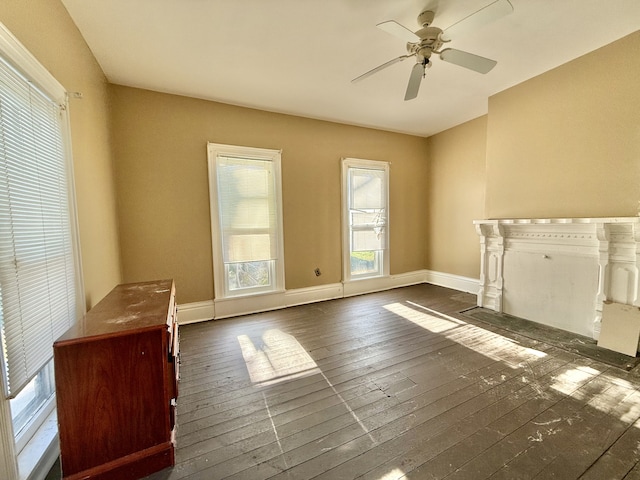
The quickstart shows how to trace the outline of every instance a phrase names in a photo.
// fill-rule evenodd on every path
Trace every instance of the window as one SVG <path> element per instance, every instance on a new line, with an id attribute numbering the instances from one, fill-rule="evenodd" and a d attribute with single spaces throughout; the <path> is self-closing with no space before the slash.
<path id="1" fill-rule="evenodd" d="M 344 269 L 345 281 L 388 275 L 388 181 L 389 163 L 348 158 L 343 160 L 343 187 Z"/>
<path id="2" fill-rule="evenodd" d="M 36 375 L 15 397 L 10 400 L 10 407 L 14 434 L 17 450 L 21 451 L 22 449 L 31 438 L 40 425 L 39 418 L 44 417 L 54 409 L 53 396 L 55 392 L 55 386 L 53 368 L 53 361 L 49 361 Z"/>
<path id="3" fill-rule="evenodd" d="M 0 432 L 0 449 L 5 459 L 16 455 L 27 443 L 54 408 L 53 354 L 52 343 L 69 328 L 84 311 L 84 299 L 78 255 L 73 187 L 65 90 L 0 24 L 0 340 L 3 392 L 0 413 L 2 423 L 12 426 Z"/>
<path id="4" fill-rule="evenodd" d="M 217 298 L 222 298 L 278 291 L 284 289 L 284 276 L 281 210 L 280 151 L 209 143 L 208 154 L 214 269 L 214 282 Z"/>

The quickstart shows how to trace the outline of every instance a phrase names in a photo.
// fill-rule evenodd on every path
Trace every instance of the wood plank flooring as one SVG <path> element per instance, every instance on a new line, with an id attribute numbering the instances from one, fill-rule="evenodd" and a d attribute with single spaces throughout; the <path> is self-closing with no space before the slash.
<path id="1" fill-rule="evenodd" d="M 504 332 L 456 313 L 475 304 L 473 296 L 430 285 L 419 285 L 390 291 L 181 327 L 181 379 L 177 418 L 176 467 L 152 475 L 149 480 L 242 479 L 474 479 L 640 479 L 640 377 L 636 369 L 627 372 L 572 354 L 538 341 Z"/>

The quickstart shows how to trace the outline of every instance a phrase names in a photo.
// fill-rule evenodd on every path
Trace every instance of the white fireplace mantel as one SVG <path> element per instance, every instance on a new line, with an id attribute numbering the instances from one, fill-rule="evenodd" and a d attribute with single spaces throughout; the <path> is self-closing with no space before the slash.
<path id="1" fill-rule="evenodd" d="M 606 218 L 519 219 L 475 220 L 474 224 L 481 242 L 481 268 L 477 305 L 598 339 L 604 303 L 613 302 L 640 307 L 640 217 L 614 217 Z"/>

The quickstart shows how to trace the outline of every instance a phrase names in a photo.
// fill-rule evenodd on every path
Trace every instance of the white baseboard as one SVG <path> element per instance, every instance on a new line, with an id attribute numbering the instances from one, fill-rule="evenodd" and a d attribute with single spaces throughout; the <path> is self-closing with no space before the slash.
<path id="1" fill-rule="evenodd" d="M 339 283 L 333 284 L 322 285 L 315 287 L 311 287 L 289 290 L 285 292 L 285 306 L 288 307 L 335 299 L 342 298 L 344 297 L 343 284 Z"/>
<path id="2" fill-rule="evenodd" d="M 427 270 L 426 273 L 425 282 L 431 284 L 445 287 L 468 293 L 477 294 L 479 289 L 479 279 L 476 279 L 452 274 Z"/>
<path id="3" fill-rule="evenodd" d="M 285 296 L 285 291 L 270 293 L 226 298 L 213 300 L 215 307 L 215 318 L 220 319 L 280 309 L 286 307 Z"/>
<path id="4" fill-rule="evenodd" d="M 426 275 L 426 270 L 424 270 L 368 279 L 356 280 L 343 283 L 344 287 L 344 297 L 377 292 L 416 284 L 425 283 Z"/>
<path id="5" fill-rule="evenodd" d="M 219 319 L 279 309 L 294 306 L 393 289 L 423 283 L 428 283 L 449 288 L 460 291 L 477 294 L 480 282 L 476 279 L 427 270 L 417 271 L 383 277 L 290 290 L 270 294 L 197 302 L 179 305 L 178 312 L 179 325 L 184 325 L 214 319 Z"/>
<path id="6" fill-rule="evenodd" d="M 179 325 L 183 325 L 214 319 L 215 317 L 215 306 L 213 300 L 208 300 L 206 301 L 196 302 L 178 305 L 178 321 Z"/>
<path id="7" fill-rule="evenodd" d="M 418 270 L 420 271 L 409 272 L 400 274 L 396 274 L 391 276 L 390 288 L 397 288 L 419 284 L 426 283 L 426 276 L 427 270 Z"/>

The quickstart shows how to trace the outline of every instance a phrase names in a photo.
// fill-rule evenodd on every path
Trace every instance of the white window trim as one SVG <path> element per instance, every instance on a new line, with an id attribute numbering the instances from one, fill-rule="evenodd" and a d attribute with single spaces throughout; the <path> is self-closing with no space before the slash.
<path id="1" fill-rule="evenodd" d="M 4 25 L 0 22 L 0 52 L 13 66 L 17 68 L 39 88 L 62 107 L 63 129 L 62 135 L 67 159 L 67 170 L 69 194 L 69 209 L 72 240 L 74 248 L 78 319 L 82 317 L 85 311 L 83 282 L 81 262 L 71 144 L 70 128 L 66 90 L 49 72 Z M 48 470 L 60 451 L 57 442 L 57 435 L 51 435 L 50 419 L 56 415 L 49 409 L 42 409 L 45 413 L 34 435 L 20 452 L 17 451 L 12 424 L 9 401 L 0 395 L 0 478 L 13 479 L 28 479 L 35 471 Z M 51 454 L 53 448 L 55 455 Z"/>
<path id="2" fill-rule="evenodd" d="M 284 279 L 284 241 L 282 207 L 281 156 L 281 150 L 269 149 L 212 143 L 208 143 L 208 167 L 211 221 L 212 249 L 213 270 L 214 274 L 214 292 L 216 300 L 221 300 L 283 293 L 285 288 Z M 274 288 L 267 291 L 259 291 L 231 294 L 226 290 L 225 275 L 221 239 L 218 233 L 219 226 L 218 197 L 216 175 L 216 157 L 225 155 L 246 158 L 252 158 L 272 161 L 276 178 L 277 227 L 278 243 L 277 258 L 275 262 L 275 283 Z"/>
<path id="3" fill-rule="evenodd" d="M 389 162 L 352 158 L 342 158 L 342 230 L 343 240 L 342 244 L 343 256 L 343 283 L 355 282 L 387 277 L 389 276 L 390 263 L 389 259 L 390 243 L 389 225 L 390 220 L 389 207 L 389 176 L 390 164 Z M 386 202 L 387 223 L 386 234 L 386 240 L 383 258 L 382 274 L 373 276 L 352 276 L 350 265 L 351 260 L 349 218 L 348 202 L 349 194 L 348 190 L 349 186 L 348 173 L 349 168 L 365 168 L 379 170 L 384 170 L 385 174 Z"/>

